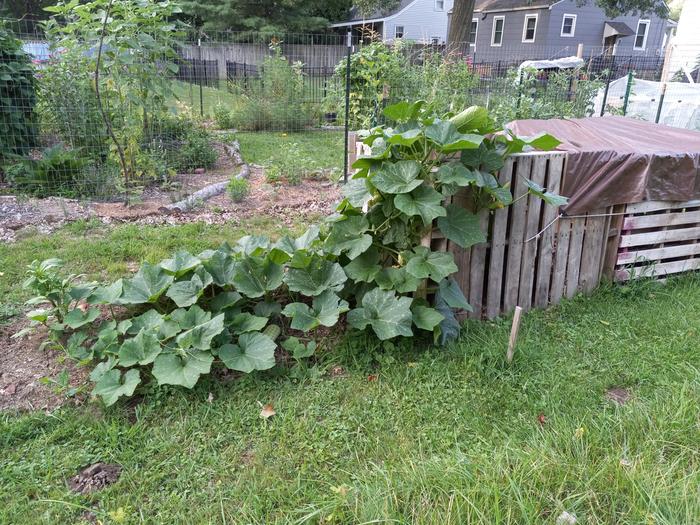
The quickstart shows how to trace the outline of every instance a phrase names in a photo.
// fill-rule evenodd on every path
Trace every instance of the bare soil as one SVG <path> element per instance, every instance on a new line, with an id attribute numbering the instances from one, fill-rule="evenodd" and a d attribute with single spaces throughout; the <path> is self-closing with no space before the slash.
<path id="1" fill-rule="evenodd" d="M 27 325 L 27 321 L 19 318 L 14 324 L 0 326 L 0 410 L 14 409 L 19 410 L 39 410 L 50 411 L 69 401 L 81 404 L 85 396 L 79 395 L 68 399 L 65 392 L 60 392 L 54 384 L 41 382 L 43 378 L 57 380 L 59 374 L 65 370 L 69 375 L 70 387 L 78 387 L 86 383 L 89 370 L 84 367 L 78 367 L 70 360 L 64 359 L 64 353 L 54 350 L 39 348 L 46 337 L 46 330 L 39 328 L 34 334 L 18 339 L 11 337 Z"/>
<path id="2" fill-rule="evenodd" d="M 122 467 L 118 465 L 99 462 L 89 466 L 80 471 L 79 473 L 68 481 L 69 488 L 74 492 L 86 494 L 100 490 L 117 481 L 122 471 Z"/>

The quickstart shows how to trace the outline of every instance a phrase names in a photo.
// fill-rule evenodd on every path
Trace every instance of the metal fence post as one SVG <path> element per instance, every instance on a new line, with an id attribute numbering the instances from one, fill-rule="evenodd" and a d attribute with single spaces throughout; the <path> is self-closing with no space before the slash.
<path id="1" fill-rule="evenodd" d="M 663 83 L 661 88 L 661 92 L 659 102 L 655 119 L 655 123 L 659 123 L 660 118 L 664 101 L 667 85 L 666 83 Z"/>
<path id="2" fill-rule="evenodd" d="M 627 113 L 628 104 L 631 93 L 633 82 L 633 74 L 631 69 L 628 74 L 626 90 L 624 98 L 622 112 L 625 117 Z"/>
<path id="3" fill-rule="evenodd" d="M 605 108 L 607 101 L 609 89 L 614 68 L 615 64 L 615 55 L 612 55 L 612 62 L 609 69 L 607 77 L 605 90 L 601 108 L 600 117 L 604 116 L 605 112 Z"/>
<path id="4" fill-rule="evenodd" d="M 349 114 L 350 92 L 351 53 L 352 51 L 352 31 L 348 31 L 347 36 L 347 50 L 346 73 L 345 100 L 345 125 L 344 129 L 345 139 L 344 166 L 343 180 L 346 184 L 348 179 L 349 163 Z"/>
<path id="5" fill-rule="evenodd" d="M 199 86 L 200 110 L 200 116 L 204 117 L 203 106 L 203 95 L 202 78 L 202 74 L 201 69 L 197 73 L 197 68 L 195 64 L 195 71 L 197 75 Z M 203 66 L 202 56 L 201 49 L 201 36 L 198 40 L 198 57 L 199 67 L 202 68 Z"/>

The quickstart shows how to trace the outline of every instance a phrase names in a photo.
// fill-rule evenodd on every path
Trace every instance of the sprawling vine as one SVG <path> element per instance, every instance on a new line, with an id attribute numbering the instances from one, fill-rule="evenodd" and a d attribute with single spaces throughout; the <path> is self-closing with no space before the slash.
<path id="1" fill-rule="evenodd" d="M 438 118 L 421 102 L 404 102 L 385 108 L 385 116 L 396 125 L 375 127 L 363 135 L 372 153 L 355 162 L 356 173 L 345 187 L 336 213 L 296 238 L 284 237 L 275 242 L 254 234 L 197 255 L 182 251 L 157 264 L 144 263 L 135 275 L 104 286 L 92 283 L 74 285 L 75 277 L 61 280 L 52 274 L 57 262 L 33 265 L 28 286 L 41 293 L 32 303 L 48 303 L 49 307 L 31 313 L 34 320 L 48 325 L 56 341 L 75 359 L 96 364 L 91 374 L 95 394 L 111 405 L 120 397 L 132 395 L 139 384 L 152 377 L 159 385 L 170 384 L 191 388 L 215 365 L 246 373 L 274 367 L 277 343 L 292 352 L 307 356 L 312 345 L 304 344 L 298 335 L 312 340 L 315 329 L 335 326 L 344 314 L 351 329 L 373 331 L 380 340 L 429 332 L 437 343 L 444 343 L 460 333 L 455 311 L 471 309 L 451 275 L 458 271 L 451 253 L 432 251 L 423 241 L 435 227 L 451 242 L 465 248 L 487 240 L 476 215 L 482 210 L 498 209 L 514 202 L 509 188 L 500 185 L 495 175 L 508 155 L 528 147 L 550 149 L 559 143 L 548 135 L 525 140 L 496 130 L 484 108 L 473 107 L 453 117 Z M 555 206 L 566 201 L 527 180 L 530 191 Z M 449 203 L 452 195 L 465 191 L 468 208 Z M 108 319 L 97 323 L 99 309 L 113 311 Z M 114 308 L 127 309 L 128 315 L 114 314 Z"/>

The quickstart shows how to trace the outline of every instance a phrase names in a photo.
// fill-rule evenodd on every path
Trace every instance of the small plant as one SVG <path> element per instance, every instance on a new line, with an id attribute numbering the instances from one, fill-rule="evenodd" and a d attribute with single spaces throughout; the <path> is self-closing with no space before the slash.
<path id="1" fill-rule="evenodd" d="M 250 192 L 250 183 L 246 179 L 235 177 L 233 177 L 230 181 L 228 185 L 227 190 L 232 201 L 236 203 L 240 202 L 247 197 Z"/>
<path id="2" fill-rule="evenodd" d="M 223 130 L 227 130 L 235 128 L 235 117 L 233 113 L 229 107 L 220 103 L 215 106 L 213 115 L 215 123 L 218 128 Z"/>
<path id="3" fill-rule="evenodd" d="M 77 329 L 94 321 L 100 313 L 97 309 L 85 309 L 77 308 L 78 303 L 85 298 L 92 288 L 88 285 L 84 286 L 74 286 L 74 282 L 83 276 L 72 274 L 63 277 L 60 271 L 63 265 L 62 261 L 58 259 L 49 259 L 42 262 L 35 260 L 27 268 L 28 276 L 22 286 L 36 295 L 27 302 L 28 305 L 49 305 L 46 307 L 28 312 L 27 317 L 36 323 L 43 324 L 56 331 L 62 331 L 65 325 L 72 329 Z"/>
<path id="4" fill-rule="evenodd" d="M 308 174 L 314 171 L 315 167 L 315 162 L 304 155 L 298 143 L 290 143 L 282 153 L 275 161 L 271 161 L 265 171 L 266 178 L 268 182 L 273 184 L 278 183 L 282 180 L 286 180 L 290 185 L 299 185 Z"/>

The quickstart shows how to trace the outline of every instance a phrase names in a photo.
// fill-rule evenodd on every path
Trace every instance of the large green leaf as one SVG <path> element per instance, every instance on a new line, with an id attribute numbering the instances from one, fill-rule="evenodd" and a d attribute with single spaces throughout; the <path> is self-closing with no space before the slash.
<path id="1" fill-rule="evenodd" d="M 145 365 L 152 363 L 160 353 L 162 349 L 159 341 L 153 332 L 143 328 L 135 337 L 124 341 L 121 346 L 118 354 L 120 366 L 130 367 L 136 364 Z"/>
<path id="2" fill-rule="evenodd" d="M 420 215 L 423 221 L 426 226 L 430 225 L 435 217 L 446 216 L 446 210 L 441 204 L 443 196 L 431 187 L 422 185 L 411 192 L 397 195 L 394 200 L 394 206 L 408 216 Z"/>
<path id="3" fill-rule="evenodd" d="M 204 284 L 199 276 L 195 274 L 188 281 L 179 281 L 172 284 L 166 293 L 166 296 L 172 299 L 178 307 L 187 307 L 196 303 L 204 290 Z"/>
<path id="4" fill-rule="evenodd" d="M 140 374 L 138 370 L 133 369 L 126 372 L 123 377 L 120 370 L 116 369 L 111 369 L 102 374 L 94 387 L 93 394 L 101 397 L 106 406 L 110 406 L 116 402 L 120 396 L 131 396 L 140 382 Z"/>
<path id="5" fill-rule="evenodd" d="M 444 152 L 452 152 L 467 149 L 477 149 L 484 139 L 483 135 L 471 134 L 464 134 L 460 133 L 452 122 L 448 121 L 437 121 L 425 129 L 425 136 L 439 147 Z"/>
<path id="6" fill-rule="evenodd" d="M 129 325 L 126 329 L 126 333 L 130 335 L 135 335 L 144 330 L 156 333 L 160 340 L 168 339 L 175 336 L 181 329 L 177 322 L 165 318 L 155 310 L 151 309 L 138 316 L 131 319 Z"/>
<path id="7" fill-rule="evenodd" d="M 169 315 L 172 321 L 176 322 L 181 330 L 188 330 L 205 323 L 211 320 L 212 316 L 211 312 L 207 312 L 197 305 L 195 305 L 186 310 L 181 308 L 174 311 Z"/>
<path id="8" fill-rule="evenodd" d="M 367 178 L 363 177 L 360 177 L 351 179 L 343 186 L 342 191 L 343 194 L 351 206 L 360 209 L 362 208 L 371 200 L 372 196 L 367 184 Z"/>
<path id="9" fill-rule="evenodd" d="M 277 345 L 271 338 L 261 333 L 247 333 L 240 336 L 237 344 L 228 344 L 221 347 L 218 352 L 219 357 L 227 368 L 245 373 L 249 373 L 255 370 L 266 370 L 275 366 L 275 350 Z"/>
<path id="10" fill-rule="evenodd" d="M 353 260 L 343 268 L 349 278 L 356 282 L 372 282 L 376 276 L 381 271 L 381 267 L 379 264 L 379 253 L 375 248 L 371 248 Z"/>
<path id="11" fill-rule="evenodd" d="M 419 100 L 412 103 L 408 101 L 401 101 L 388 106 L 384 108 L 383 113 L 389 119 L 399 122 L 404 122 L 413 119 L 417 117 L 421 109 L 427 103 L 423 100 Z"/>
<path id="12" fill-rule="evenodd" d="M 446 303 L 449 307 L 473 312 L 473 309 L 467 300 L 457 282 L 451 277 L 449 277 L 440 281 L 438 290 L 436 294 L 437 298 Z"/>
<path id="13" fill-rule="evenodd" d="M 378 273 L 375 279 L 380 288 L 388 290 L 394 290 L 400 293 L 404 293 L 413 292 L 417 290 L 420 284 L 420 280 L 407 272 L 405 267 L 398 268 L 390 267 L 384 269 Z"/>
<path id="14" fill-rule="evenodd" d="M 361 330 L 370 325 L 380 340 L 386 340 L 400 335 L 411 336 L 412 332 L 411 328 L 413 316 L 410 309 L 412 301 L 409 297 L 397 297 L 393 291 L 386 291 L 376 288 L 363 295 L 362 306 L 349 311 L 347 318 L 350 325 Z"/>
<path id="15" fill-rule="evenodd" d="M 249 332 L 253 332 L 262 330 L 268 322 L 268 317 L 256 316 L 246 312 L 234 316 L 228 326 L 233 333 L 238 334 Z"/>
<path id="16" fill-rule="evenodd" d="M 155 303 L 170 285 L 173 281 L 174 277 L 164 272 L 160 266 L 144 263 L 134 277 L 123 280 L 123 291 L 119 303 L 125 305 L 132 304 Z"/>
<path id="17" fill-rule="evenodd" d="M 463 248 L 468 248 L 473 245 L 481 243 L 486 241 L 486 236 L 481 230 L 479 217 L 460 206 L 452 204 L 446 207 L 447 215 L 444 217 L 439 217 L 437 221 L 437 225 L 446 238 Z"/>
<path id="18" fill-rule="evenodd" d="M 438 297 L 437 296 L 435 304 L 436 309 L 444 318 L 439 325 L 439 344 L 444 345 L 450 341 L 458 338 L 460 333 L 460 326 L 455 316 L 453 311 L 442 298 Z"/>
<path id="19" fill-rule="evenodd" d="M 284 275 L 284 270 L 282 266 L 267 259 L 256 257 L 247 257 L 241 261 L 236 263 L 233 282 L 237 290 L 242 294 L 250 298 L 255 298 L 263 296 L 266 292 L 276 290 L 282 283 Z"/>
<path id="20" fill-rule="evenodd" d="M 311 262 L 306 268 L 298 269 L 293 268 L 288 271 L 285 279 L 288 286 L 291 291 L 299 292 L 308 296 L 315 296 L 320 294 L 326 290 L 339 291 L 342 289 L 347 277 L 339 264 L 315 256 Z"/>
<path id="21" fill-rule="evenodd" d="M 65 315 L 64 320 L 65 325 L 75 330 L 91 323 L 96 320 L 100 313 L 97 308 L 90 308 L 84 311 L 76 307 Z"/>
<path id="22" fill-rule="evenodd" d="M 429 331 L 433 331 L 435 327 L 439 325 L 444 319 L 443 315 L 433 308 L 420 305 L 415 305 L 412 310 L 413 314 L 413 322 L 418 328 Z"/>
<path id="23" fill-rule="evenodd" d="M 209 259 L 203 262 L 203 266 L 212 277 L 215 284 L 221 287 L 231 284 L 235 269 L 235 264 L 231 256 L 227 252 L 220 250 L 216 250 Z"/>
<path id="24" fill-rule="evenodd" d="M 330 252 L 336 255 L 346 252 L 348 258 L 353 259 L 365 252 L 372 245 L 372 236 L 366 233 L 369 228 L 369 224 L 365 216 L 360 215 L 358 216 L 351 216 L 344 220 L 333 223 L 330 233 L 326 240 L 326 244 Z"/>
<path id="25" fill-rule="evenodd" d="M 219 314 L 208 321 L 182 333 L 176 337 L 176 341 L 179 347 L 183 349 L 194 348 L 201 350 L 209 350 L 211 347 L 211 339 L 223 331 L 224 327 L 224 314 Z"/>
<path id="26" fill-rule="evenodd" d="M 533 181 L 525 178 L 524 179 L 530 193 L 538 197 L 547 203 L 553 206 L 562 206 L 568 204 L 568 198 L 549 191 Z"/>
<path id="27" fill-rule="evenodd" d="M 458 270 L 451 252 L 431 252 L 428 247 L 418 246 L 410 256 L 406 268 L 408 273 L 419 279 L 430 278 L 435 281 L 438 282 Z"/>
<path id="28" fill-rule="evenodd" d="M 376 173 L 371 180 L 372 184 L 381 192 L 395 194 L 402 194 L 410 192 L 422 184 L 422 180 L 419 177 L 421 171 L 421 167 L 420 163 L 410 160 L 394 162 L 385 162 Z"/>
<path id="29" fill-rule="evenodd" d="M 504 158 L 502 154 L 487 147 L 483 142 L 478 149 L 470 150 L 465 150 L 461 152 L 460 159 L 463 164 L 469 168 L 480 170 L 490 173 L 494 173 L 500 170 L 504 165 Z"/>
<path id="30" fill-rule="evenodd" d="M 173 258 L 164 260 L 160 263 L 160 267 L 167 273 L 173 275 L 177 278 L 196 268 L 201 263 L 200 259 L 185 251 L 177 251 Z"/>
<path id="31" fill-rule="evenodd" d="M 242 296 L 237 292 L 221 292 L 216 295 L 209 303 L 209 307 L 212 311 L 216 312 L 220 312 L 229 308 L 237 304 L 242 300 Z"/>
<path id="32" fill-rule="evenodd" d="M 304 303 L 297 302 L 288 304 L 282 312 L 286 317 L 292 317 L 291 328 L 306 332 L 315 328 L 321 325 L 329 327 L 334 326 L 338 321 L 340 314 L 348 311 L 348 303 L 340 299 L 332 290 L 327 290 L 314 298 L 311 307 Z"/>
<path id="33" fill-rule="evenodd" d="M 455 185 L 461 187 L 467 186 L 476 182 L 477 176 L 475 172 L 465 167 L 461 162 L 454 161 L 443 165 L 436 171 L 436 180 L 444 184 Z"/>
<path id="34" fill-rule="evenodd" d="M 248 235 L 240 238 L 235 247 L 235 251 L 242 253 L 249 256 L 259 256 L 265 253 L 270 247 L 270 241 L 268 237 L 255 235 Z"/>
<path id="35" fill-rule="evenodd" d="M 112 304 L 117 303 L 122 293 L 123 282 L 121 278 L 110 285 L 106 286 L 100 286 L 94 289 L 91 294 L 87 297 L 86 302 L 89 304 Z"/>
<path id="36" fill-rule="evenodd" d="M 213 360 L 212 353 L 198 350 L 184 352 L 183 355 L 172 353 L 162 353 L 156 359 L 153 366 L 152 372 L 159 385 L 169 384 L 174 385 L 183 386 L 190 389 L 194 387 L 202 374 L 209 374 Z"/>

